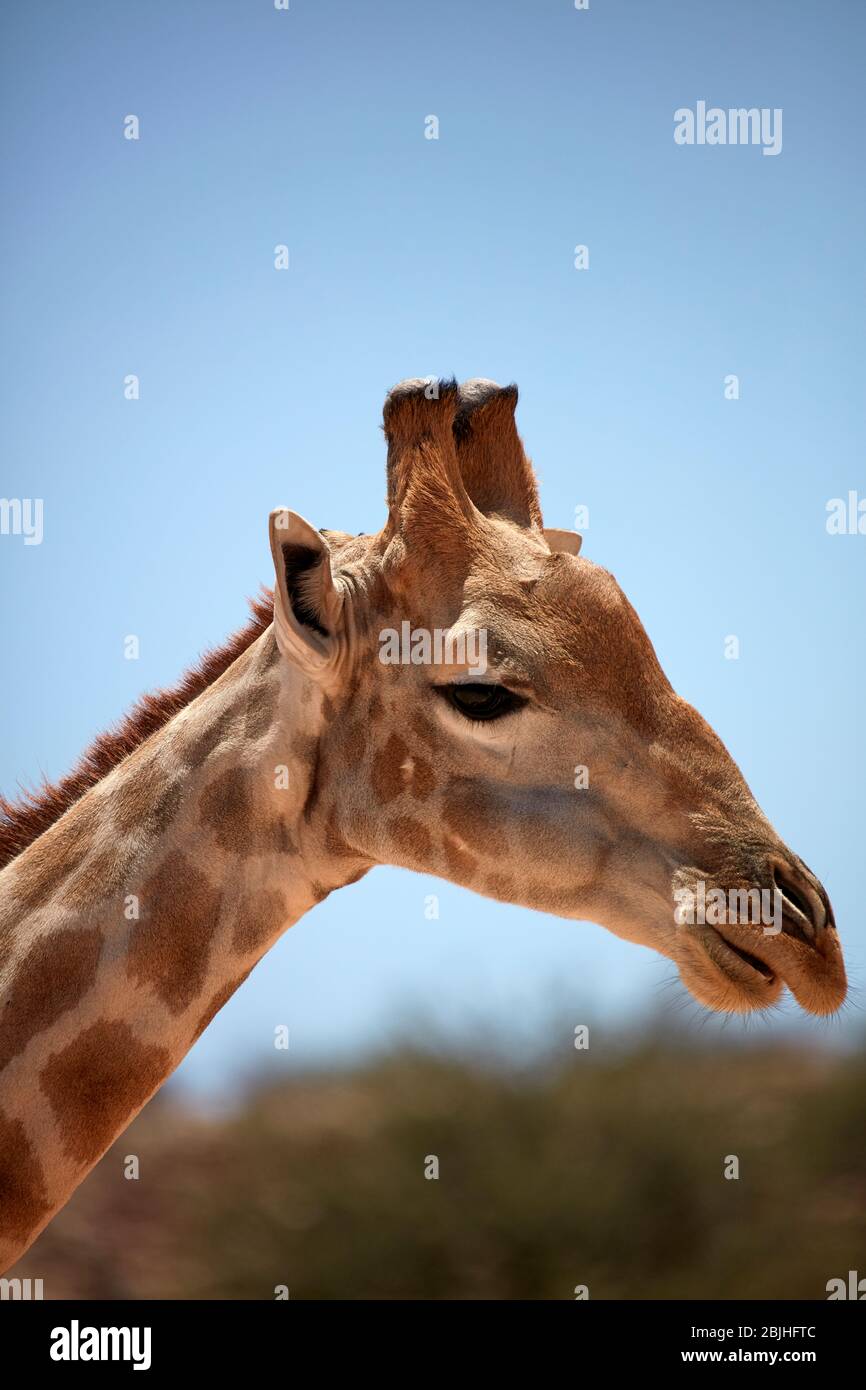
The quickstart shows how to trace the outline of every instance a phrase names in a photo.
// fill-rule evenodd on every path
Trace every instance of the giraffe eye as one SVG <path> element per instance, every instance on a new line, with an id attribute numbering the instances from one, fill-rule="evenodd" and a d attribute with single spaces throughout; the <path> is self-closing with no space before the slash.
<path id="1" fill-rule="evenodd" d="M 462 683 L 437 688 L 452 707 L 469 719 L 479 721 L 491 721 L 501 717 L 526 705 L 526 700 L 501 685 L 476 683 Z"/>

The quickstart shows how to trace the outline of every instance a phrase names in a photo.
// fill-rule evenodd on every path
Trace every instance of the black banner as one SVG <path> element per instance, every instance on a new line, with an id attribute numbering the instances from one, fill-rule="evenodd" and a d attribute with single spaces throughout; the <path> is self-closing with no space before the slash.
<path id="1" fill-rule="evenodd" d="M 514 1349 L 567 1356 L 576 1369 L 599 1362 L 614 1376 L 618 1370 L 753 1366 L 810 1368 L 823 1377 L 850 1364 L 863 1338 L 864 1311 L 847 1300 L 820 1302 L 577 1302 L 571 1306 L 554 1303 L 318 1303 L 288 1302 L 5 1302 L 0 1305 L 0 1332 L 4 1353 L 23 1371 L 49 1375 L 60 1383 L 69 1377 L 138 1372 L 158 1377 L 183 1371 L 246 1375 L 259 1367 L 297 1371 L 299 1354 L 314 1358 L 318 1369 L 329 1370 L 346 1358 L 355 1374 L 362 1374 L 370 1356 L 379 1364 L 397 1355 L 401 1380 L 429 1374 L 440 1359 L 445 1369 L 454 1369 L 452 1336 L 458 1340 L 462 1365 L 473 1348 L 490 1369 L 503 1359 L 514 1372 Z M 404 1332 L 417 1339 L 409 1360 L 404 1342 L 390 1340 Z"/>

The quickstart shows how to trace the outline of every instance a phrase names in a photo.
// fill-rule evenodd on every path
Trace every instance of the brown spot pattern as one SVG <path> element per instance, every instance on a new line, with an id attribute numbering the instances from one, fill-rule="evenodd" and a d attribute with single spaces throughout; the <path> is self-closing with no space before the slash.
<path id="1" fill-rule="evenodd" d="M 92 848 L 95 829 L 78 811 L 60 822 L 25 851 L 16 865 L 14 887 L 16 895 L 27 909 L 32 911 L 44 905 Z"/>
<path id="2" fill-rule="evenodd" d="M 182 785 L 180 781 L 175 781 L 165 786 L 156 799 L 147 816 L 147 829 L 156 834 L 163 834 L 173 822 L 176 817 L 180 807 L 182 792 Z"/>
<path id="3" fill-rule="evenodd" d="M 49 784 L 17 803 L 10 803 L 0 796 L 0 866 L 5 865 L 43 834 L 90 789 L 214 682 L 264 633 L 269 632 L 266 641 L 273 642 L 273 603 L 271 591 L 263 590 L 261 597 L 251 601 L 252 617 L 248 625 L 218 649 L 209 653 L 171 689 L 144 696 L 119 726 L 97 738 L 70 774 L 57 783 Z"/>
<path id="4" fill-rule="evenodd" d="M 473 879 L 478 869 L 478 861 L 455 843 L 453 837 L 445 835 L 443 845 L 443 854 L 450 876 L 457 882 Z"/>
<path id="5" fill-rule="evenodd" d="M 167 1075 L 171 1062 L 168 1050 L 139 1042 L 124 1021 L 100 1020 L 85 1030 L 63 1049 L 51 1055 L 40 1075 L 41 1086 L 52 1107 L 65 1151 L 70 1158 L 84 1165 L 90 1165 L 100 1156 L 131 1117 L 144 1103 Z"/>
<path id="6" fill-rule="evenodd" d="M 362 762 L 368 746 L 368 737 L 363 725 L 358 721 L 345 729 L 341 750 L 341 757 L 346 764 L 356 767 Z"/>
<path id="7" fill-rule="evenodd" d="M 96 928 L 80 929 L 69 928 L 39 937 L 17 965 L 0 1009 L 0 1071 L 22 1051 L 30 1041 L 76 1005 L 95 981 L 103 934 Z"/>
<path id="8" fill-rule="evenodd" d="M 280 659 L 280 654 L 273 628 L 262 637 L 260 649 L 260 661 L 262 670 L 270 670 L 277 665 Z"/>
<path id="9" fill-rule="evenodd" d="M 387 825 L 388 832 L 395 846 L 404 854 L 417 860 L 429 861 L 431 849 L 431 839 L 426 827 L 417 820 L 407 816 L 394 817 Z"/>
<path id="10" fill-rule="evenodd" d="M 361 857 L 358 850 L 346 841 L 338 822 L 336 807 L 332 807 L 325 828 L 325 849 L 328 855 L 335 858 L 348 858 L 357 859 Z"/>
<path id="11" fill-rule="evenodd" d="M 449 783 L 443 799 L 442 816 L 445 823 L 470 849 L 482 854 L 500 856 L 503 850 L 503 836 L 505 827 L 493 813 L 489 802 L 474 783 L 468 780 L 458 779 Z"/>
<path id="12" fill-rule="evenodd" d="M 269 837 L 272 842 L 272 847 L 278 852 L 284 854 L 297 854 L 298 849 L 286 818 L 278 815 L 273 821 L 269 831 Z"/>
<path id="13" fill-rule="evenodd" d="M 292 746 L 292 754 L 302 763 L 309 766 L 313 765 L 316 760 L 319 741 L 315 736 L 302 734 L 296 736 Z"/>
<path id="14" fill-rule="evenodd" d="M 402 764 L 409 755 L 406 745 L 398 735 L 392 733 L 381 750 L 375 756 L 371 770 L 371 781 L 374 794 L 381 804 L 386 804 L 398 796 L 404 789 L 406 784 Z"/>
<path id="15" fill-rule="evenodd" d="M 235 705 L 230 705 L 205 730 L 192 732 L 186 754 L 191 766 L 196 767 L 202 765 L 225 742 L 232 731 L 238 717 L 238 711 Z"/>
<path id="16" fill-rule="evenodd" d="M 246 895 L 239 904 L 235 920 L 232 944 L 234 950 L 245 954 L 264 946 L 276 933 L 286 916 L 285 896 L 278 890 L 261 889 Z"/>
<path id="17" fill-rule="evenodd" d="M 246 737 L 252 740 L 262 737 L 270 728 L 274 721 L 276 694 L 276 686 L 271 682 L 261 681 L 254 686 L 247 700 L 244 723 L 244 732 Z"/>
<path id="18" fill-rule="evenodd" d="M 60 899 L 63 905 L 72 908 L 81 909 L 101 903 L 112 894 L 120 892 L 128 883 L 133 871 L 135 856 L 130 848 L 122 845 L 104 849 L 86 860 L 79 870 L 68 882 L 61 892 Z"/>
<path id="19" fill-rule="evenodd" d="M 25 1242 L 51 1210 L 46 1198 L 42 1167 L 27 1137 L 22 1121 L 10 1118 L 0 1109 L 0 1236 L 16 1245 Z"/>
<path id="20" fill-rule="evenodd" d="M 416 755 L 413 759 L 413 766 L 409 786 L 412 795 L 417 799 L 424 800 L 436 789 L 437 781 L 430 764 L 424 759 Z"/>
<path id="21" fill-rule="evenodd" d="M 220 911 L 221 895 L 182 854 L 176 852 L 169 855 L 157 871 L 143 886 L 140 894 L 142 915 L 131 932 L 127 966 L 128 973 L 138 984 L 153 987 L 173 1013 L 179 1013 L 191 1003 L 203 986 L 212 942 Z"/>
<path id="22" fill-rule="evenodd" d="M 251 971 L 247 970 L 224 986 L 219 989 L 213 996 L 203 1012 L 196 1026 L 193 1036 L 193 1042 L 198 1039 L 209 1025 L 215 1016 L 228 1001 L 249 975 Z"/>
<path id="23" fill-rule="evenodd" d="M 412 730 L 431 750 L 435 750 L 439 745 L 440 740 L 437 729 L 433 722 L 424 715 L 416 711 L 410 719 L 410 726 Z"/>
<path id="24" fill-rule="evenodd" d="M 227 852 L 242 856 L 260 853 L 278 853 L 292 847 L 284 820 L 264 813 L 254 800 L 254 778 L 252 773 L 244 767 L 232 767 L 221 772 L 206 786 L 201 795 L 199 806 L 202 823 L 212 831 L 219 847 Z"/>
<path id="25" fill-rule="evenodd" d="M 124 769 L 121 781 L 111 799 L 114 826 L 123 836 L 139 828 L 161 834 L 172 821 L 180 801 L 181 788 L 174 776 L 162 768 L 156 755 L 149 752 L 144 756 L 134 754 L 128 768 Z"/>

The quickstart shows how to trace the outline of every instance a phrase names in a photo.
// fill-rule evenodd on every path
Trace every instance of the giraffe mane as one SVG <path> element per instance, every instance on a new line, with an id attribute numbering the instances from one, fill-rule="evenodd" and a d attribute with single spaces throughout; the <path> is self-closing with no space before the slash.
<path id="1" fill-rule="evenodd" d="M 104 778 L 143 742 L 161 728 L 219 678 L 228 668 L 270 625 L 273 619 L 273 593 L 263 585 L 260 595 L 249 600 L 251 615 L 246 624 L 219 646 L 203 653 L 195 665 L 171 687 L 144 694 L 115 726 L 98 735 L 80 757 L 71 771 L 54 783 L 44 779 L 40 786 L 32 790 L 23 788 L 17 801 L 8 800 L 0 794 L 0 870 L 48 829 L 92 787 Z"/>

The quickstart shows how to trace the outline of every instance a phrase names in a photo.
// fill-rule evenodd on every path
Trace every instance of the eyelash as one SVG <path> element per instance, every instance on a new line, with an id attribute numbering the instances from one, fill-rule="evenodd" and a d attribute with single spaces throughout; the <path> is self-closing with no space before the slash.
<path id="1" fill-rule="evenodd" d="M 527 700 L 501 685 L 490 683 L 460 683 L 436 687 L 437 693 L 470 724 L 488 724 L 496 722 L 525 706 Z M 471 703 L 474 694 L 482 697 L 486 694 L 494 702 L 484 713 L 480 713 L 481 704 L 473 711 Z M 470 702 L 468 708 L 457 702 L 462 698 Z"/>

